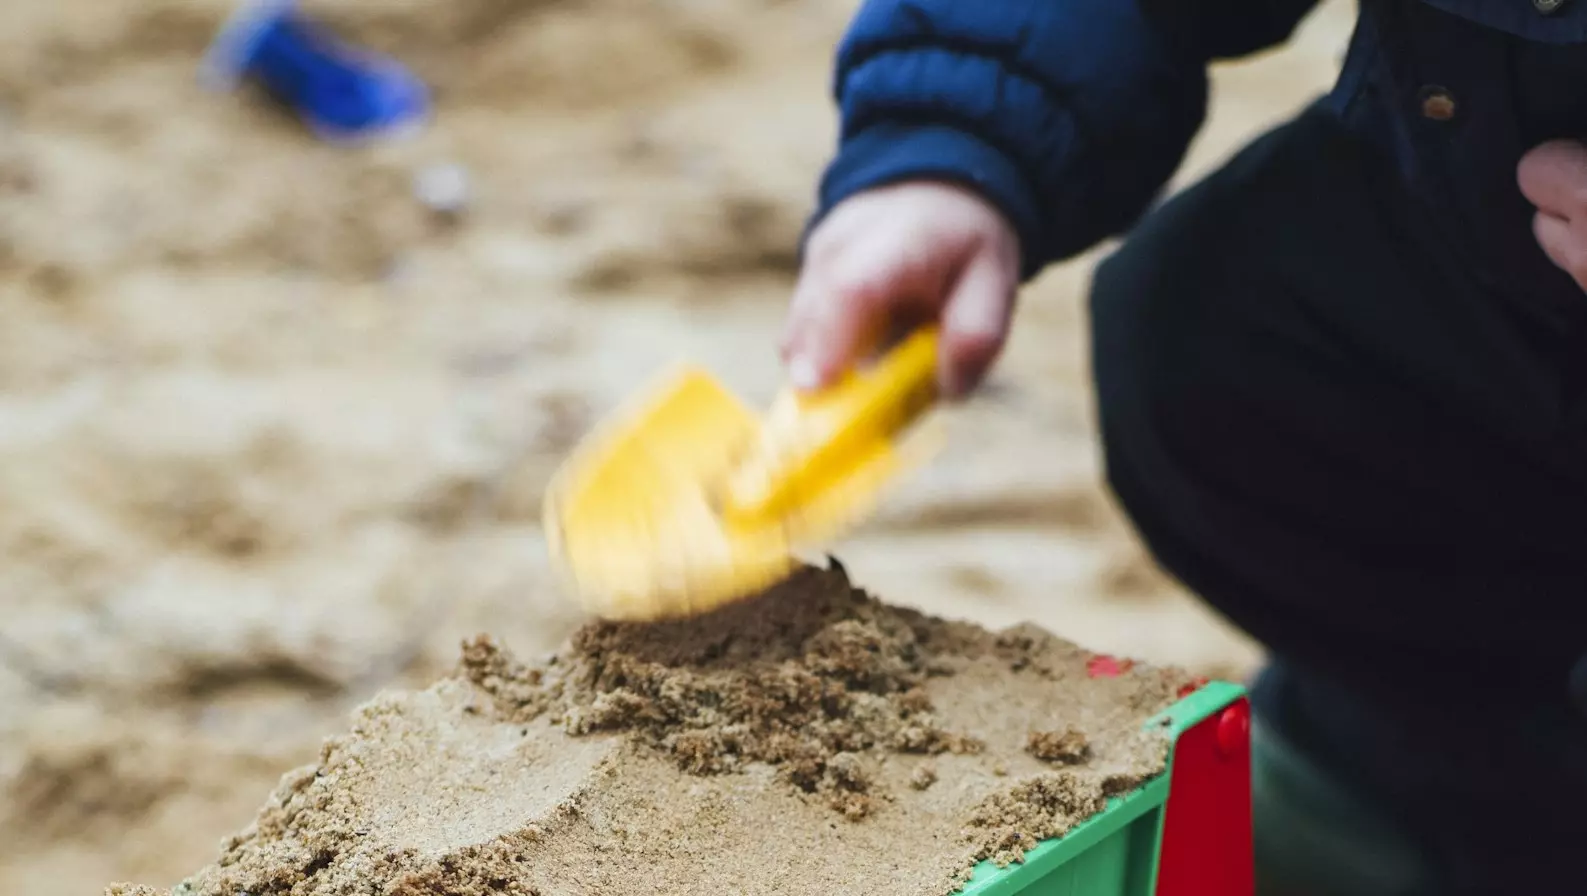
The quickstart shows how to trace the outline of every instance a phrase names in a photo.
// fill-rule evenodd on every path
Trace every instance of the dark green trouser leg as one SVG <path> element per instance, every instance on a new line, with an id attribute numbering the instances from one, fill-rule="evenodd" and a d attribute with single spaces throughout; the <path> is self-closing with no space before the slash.
<path id="1" fill-rule="evenodd" d="M 1380 814 L 1313 763 L 1258 717 L 1253 719 L 1251 734 L 1257 896 L 1430 896 L 1434 891 L 1429 870 L 1412 845 Z"/>

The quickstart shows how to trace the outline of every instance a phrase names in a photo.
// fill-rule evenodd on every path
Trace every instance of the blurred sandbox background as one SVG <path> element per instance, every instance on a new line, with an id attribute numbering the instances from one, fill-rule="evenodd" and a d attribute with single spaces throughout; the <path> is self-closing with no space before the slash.
<path id="1" fill-rule="evenodd" d="M 352 39 L 397 55 L 434 87 L 438 118 L 418 137 L 354 152 L 325 146 L 252 98 L 206 95 L 194 83 L 194 63 L 231 4 L 217 0 L 8 0 L 0 17 L 0 894 L 95 894 L 111 880 L 170 882 L 213 858 L 220 837 L 246 824 L 282 772 L 311 758 L 350 707 L 383 687 L 423 684 L 453 663 L 462 637 L 488 630 L 524 656 L 552 647 L 578 621 L 551 591 L 538 519 L 540 490 L 553 465 L 596 416 L 679 353 L 693 354 L 759 400 L 777 384 L 773 344 L 793 274 L 794 245 L 835 129 L 828 93 L 831 51 L 853 0 L 317 0 L 304 6 Z M 893 601 L 997 626 L 1028 619 L 1082 644 L 1237 677 L 1258 655 L 1151 567 L 1101 486 L 1093 437 L 1082 298 L 1090 257 L 1050 272 L 1025 293 L 1015 340 L 984 399 L 955 415 L 949 452 L 838 553 L 857 582 Z M 1179 181 L 1190 179 L 1331 83 L 1355 7 L 1329 0 L 1287 50 L 1218 71 L 1214 114 Z M 437 218 L 415 199 L 414 178 L 436 164 L 467 170 L 473 198 L 460 221 Z"/>

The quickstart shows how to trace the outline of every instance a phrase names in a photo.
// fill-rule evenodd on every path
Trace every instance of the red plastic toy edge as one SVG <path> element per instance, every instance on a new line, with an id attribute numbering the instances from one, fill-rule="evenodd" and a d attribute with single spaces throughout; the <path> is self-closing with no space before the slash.
<path id="1" fill-rule="evenodd" d="M 1156 896 L 1255 896 L 1248 699 L 1243 697 L 1184 732 L 1175 745 L 1159 858 Z"/>

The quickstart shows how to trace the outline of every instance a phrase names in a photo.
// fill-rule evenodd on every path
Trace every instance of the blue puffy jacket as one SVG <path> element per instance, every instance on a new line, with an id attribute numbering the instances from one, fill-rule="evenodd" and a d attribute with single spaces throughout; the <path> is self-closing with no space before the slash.
<path id="1" fill-rule="evenodd" d="M 1003 209 L 1021 235 L 1027 277 L 1125 230 L 1147 209 L 1180 164 L 1207 111 L 1209 64 L 1283 44 L 1317 0 L 866 0 L 837 49 L 834 91 L 841 110 L 841 146 L 822 179 L 816 220 L 838 201 L 864 188 L 916 177 L 946 178 L 972 185 Z M 1526 148 L 1551 137 L 1587 137 L 1587 0 L 1360 0 L 1360 17 L 1343 70 L 1326 100 L 1425 201 L 1451 255 L 1499 288 L 1545 294 L 1556 303 L 1583 300 L 1545 259 L 1530 233 L 1530 209 L 1516 187 L 1514 166 Z"/>

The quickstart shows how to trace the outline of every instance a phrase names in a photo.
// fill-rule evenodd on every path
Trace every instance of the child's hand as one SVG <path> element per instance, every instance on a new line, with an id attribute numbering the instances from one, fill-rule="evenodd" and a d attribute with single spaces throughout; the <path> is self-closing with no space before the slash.
<path id="1" fill-rule="evenodd" d="M 782 343 L 782 353 L 795 388 L 811 389 L 824 386 L 903 327 L 937 320 L 941 326 L 939 381 L 946 397 L 957 398 L 977 385 L 1005 342 L 1019 278 L 1020 249 L 1015 231 L 995 207 L 966 189 L 944 183 L 916 181 L 868 190 L 839 203 L 811 232 Z"/>
<path id="2" fill-rule="evenodd" d="M 1523 157 L 1518 169 L 1518 181 L 1523 194 L 1538 210 L 1532 223 L 1537 242 L 1553 262 L 1572 276 L 1583 289 L 1587 289 L 1587 146 L 1575 140 L 1555 140 L 1537 146 Z"/>

